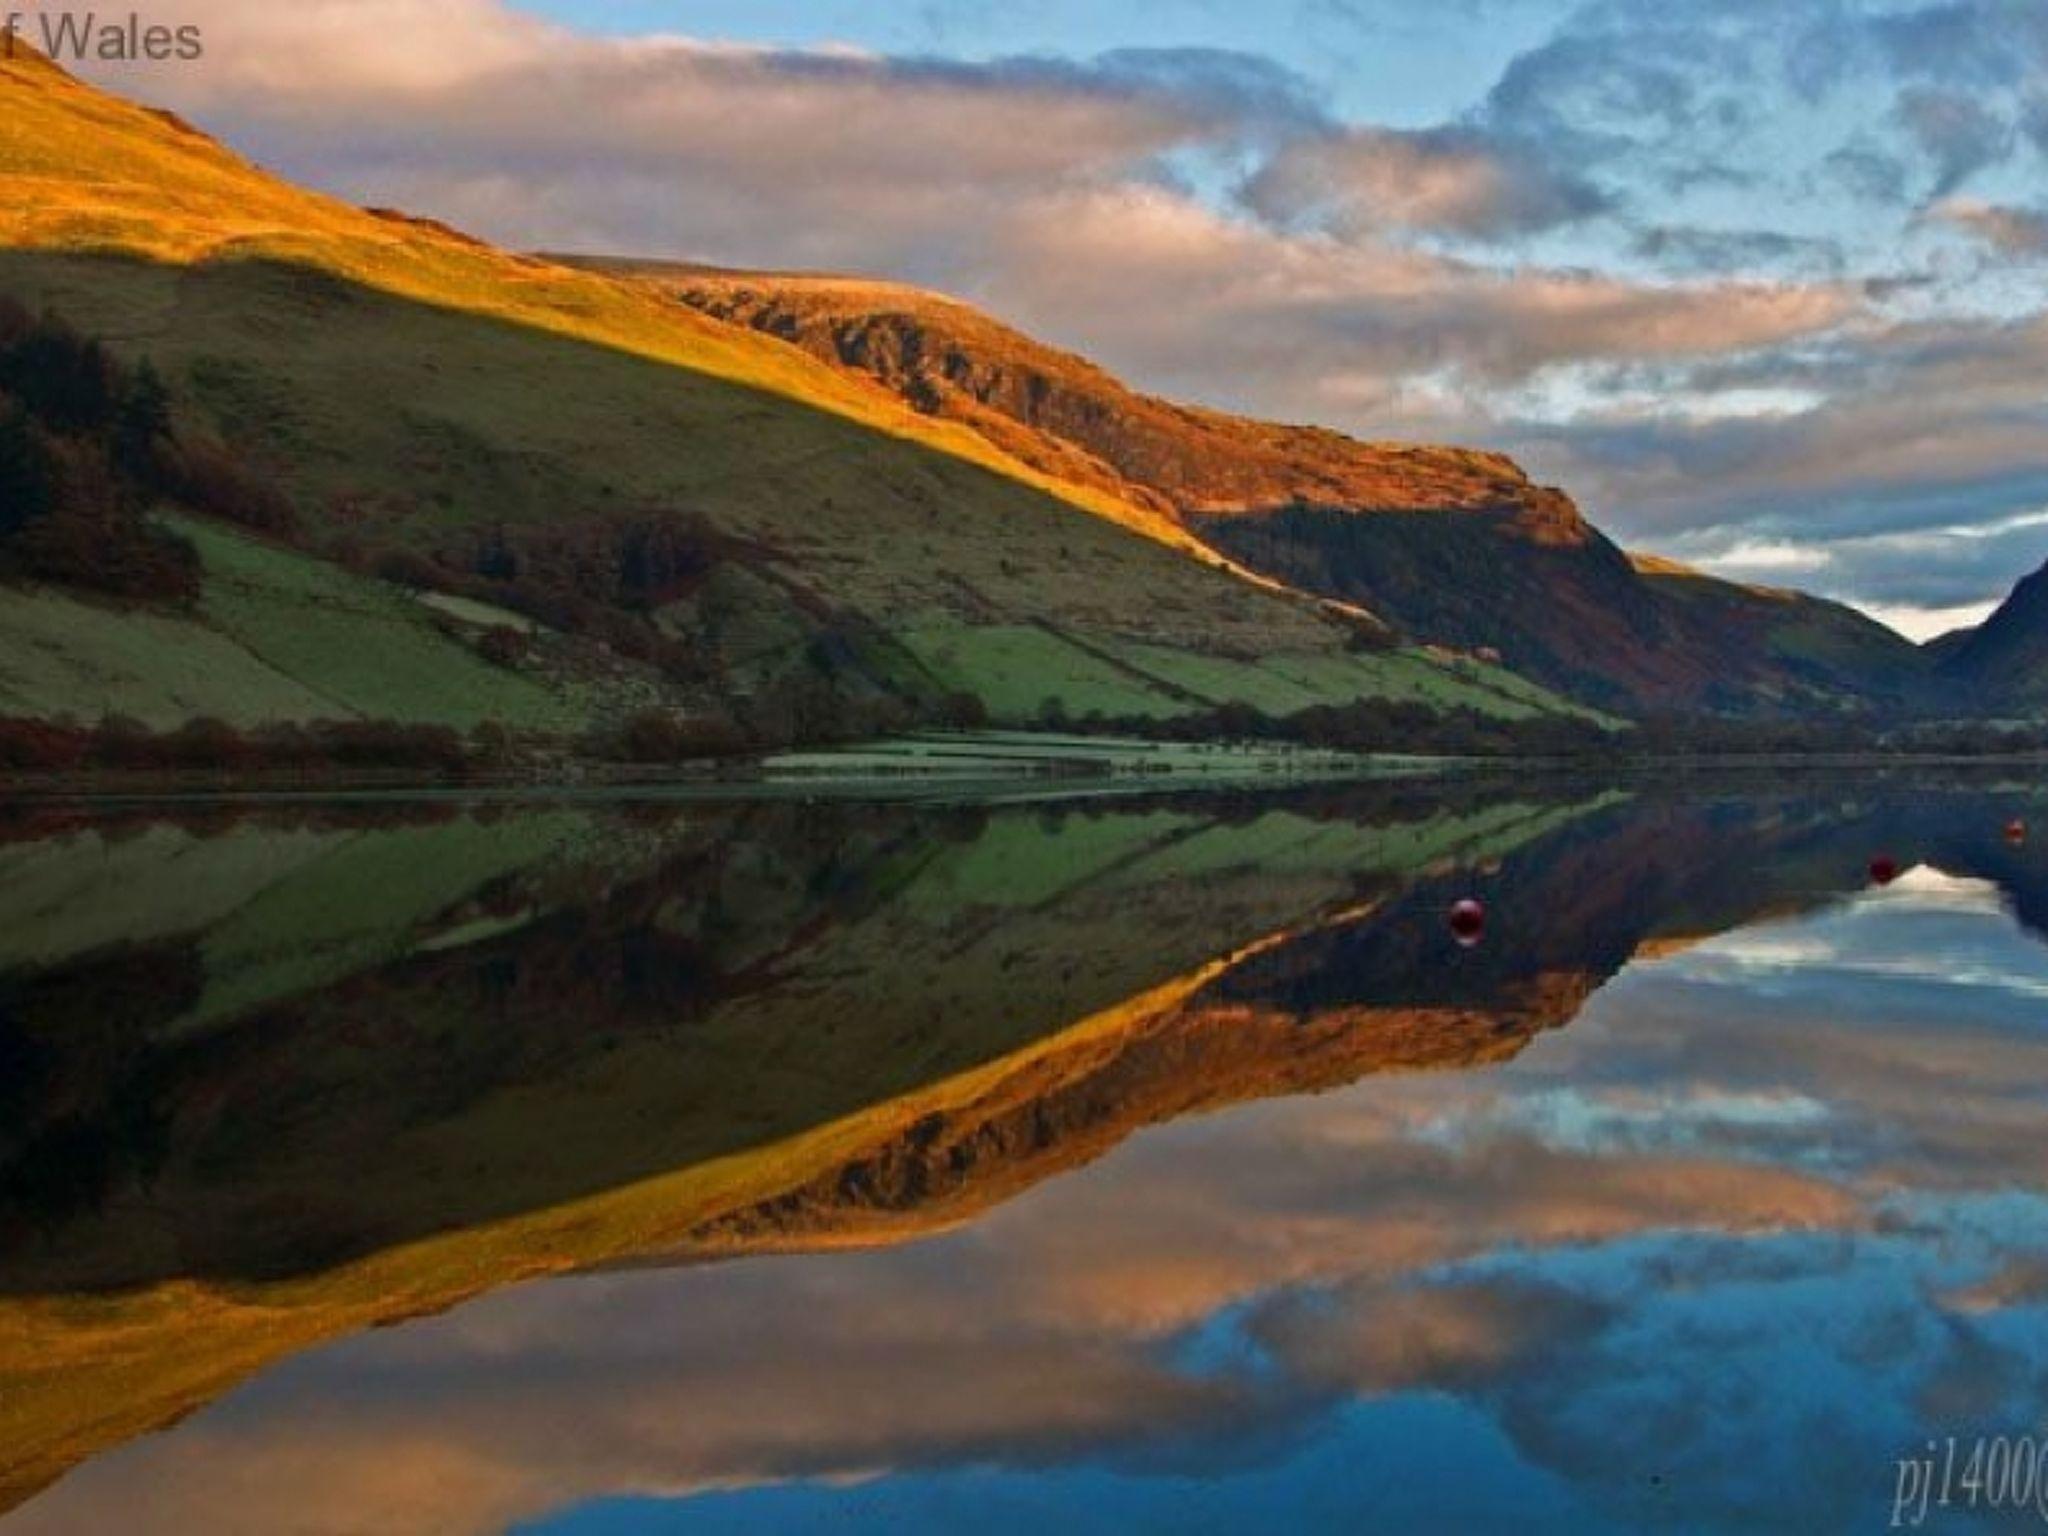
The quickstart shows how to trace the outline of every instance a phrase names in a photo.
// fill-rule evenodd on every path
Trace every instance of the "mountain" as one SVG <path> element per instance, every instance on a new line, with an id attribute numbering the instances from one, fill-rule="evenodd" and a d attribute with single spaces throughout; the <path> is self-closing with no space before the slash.
<path id="1" fill-rule="evenodd" d="M 23 50 L 0 65 L 0 293 L 106 347 L 124 368 L 148 361 L 167 392 L 172 428 L 158 449 L 262 481 L 258 526 L 173 494 L 194 573 L 178 601 L 150 602 L 18 578 L 0 589 L 0 716 L 127 715 L 161 728 L 204 714 L 241 726 L 335 715 L 568 734 L 648 708 L 732 714 L 769 739 L 883 726 L 968 694 L 997 721 L 1031 721 L 1045 711 L 1165 718 L 1239 699 L 1274 713 L 1364 697 L 1507 718 L 1575 711 L 1503 670 L 1382 644 L 1373 618 L 1235 570 L 1137 485 L 1034 461 L 1035 445 L 932 414 L 758 331 L 677 304 L 637 283 L 496 249 L 433 222 L 343 204 L 272 177 L 183 122 L 94 90 Z M 103 450 L 32 419 L 59 459 Z"/>
<path id="2" fill-rule="evenodd" d="M 1302 507 L 1197 517 L 1191 526 L 1234 557 L 1305 589 L 1367 604 L 1406 633 L 1496 657 L 1526 676 L 1618 712 L 1785 714 L 1851 709 L 1913 697 L 1924 671 L 1924 658 L 1909 641 L 1852 609 L 1793 591 L 1732 583 L 1656 558 L 1629 555 L 1576 515 L 1551 514 L 1535 525 L 1521 507 L 1467 512 Z"/>
<path id="3" fill-rule="evenodd" d="M 786 339 L 813 356 L 873 379 L 931 419 L 962 424 L 1041 472 L 1120 496 L 1184 527 L 1235 560 L 1293 586 L 1364 607 L 1417 640 L 1498 656 L 1519 673 L 1616 710 L 1794 711 L 1896 699 L 1911 692 L 1925 661 L 1909 642 L 1849 608 L 1792 592 L 1736 585 L 1657 560 L 1630 557 L 1592 527 L 1564 492 L 1535 484 L 1506 456 L 1464 449 L 1357 441 L 1327 429 L 1280 426 L 1170 403 L 1135 392 L 1088 361 L 1040 343 L 960 302 L 909 287 L 827 275 L 753 273 L 601 259 L 588 265 L 640 282 L 692 309 Z"/>
<path id="4" fill-rule="evenodd" d="M 1938 637 L 1926 647 L 1941 678 L 1964 689 L 1985 707 L 2033 711 L 2048 703 L 2048 565 L 2022 580 L 2001 606 L 1979 627 Z"/>

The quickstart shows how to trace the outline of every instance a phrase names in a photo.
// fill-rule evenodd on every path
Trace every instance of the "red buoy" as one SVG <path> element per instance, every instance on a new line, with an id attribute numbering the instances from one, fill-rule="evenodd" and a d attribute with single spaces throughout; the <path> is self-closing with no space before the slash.
<path id="1" fill-rule="evenodd" d="M 1888 886 L 1898 878 L 1900 871 L 1897 860 L 1888 854 L 1879 854 L 1871 859 L 1869 866 L 1869 874 L 1872 881 L 1880 886 Z"/>
<path id="2" fill-rule="evenodd" d="M 2008 843 L 2016 846 L 2024 843 L 2028 836 L 2028 826 L 2024 820 L 2016 818 L 2008 823 L 2005 829 L 2005 838 Z"/>
<path id="3" fill-rule="evenodd" d="M 1469 948 L 1479 943 L 1483 936 L 1486 922 L 1485 908 L 1479 901 L 1467 898 L 1454 903 L 1449 915 L 1449 926 L 1454 937 L 1461 946 Z"/>

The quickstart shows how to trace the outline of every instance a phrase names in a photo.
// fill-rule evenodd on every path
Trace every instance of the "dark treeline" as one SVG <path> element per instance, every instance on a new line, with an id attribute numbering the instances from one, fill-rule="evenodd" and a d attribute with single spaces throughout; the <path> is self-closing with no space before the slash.
<path id="1" fill-rule="evenodd" d="M 569 744 L 514 732 L 498 722 L 484 722 L 466 735 L 446 726 L 371 720 L 314 721 L 241 728 L 217 719 L 196 719 L 162 732 L 118 716 L 90 726 L 68 721 L 0 717 L 0 774 L 195 773 L 226 777 L 327 776 L 375 770 L 398 770 L 433 779 L 456 780 L 554 763 Z M 801 743 L 853 741 L 929 723 L 906 706 L 871 701 L 856 707 L 823 690 L 808 716 L 774 696 L 760 700 L 744 721 L 718 709 L 689 713 L 653 708 L 595 727 L 572 747 L 582 759 L 631 766 L 661 766 L 742 758 Z M 969 726 L 985 723 L 976 701 L 968 700 L 936 723 Z"/>
<path id="2" fill-rule="evenodd" d="M 187 602 L 198 595 L 200 573 L 197 555 L 185 541 L 149 521 L 149 509 L 166 501 L 272 531 L 291 525 L 291 505 L 215 440 L 177 432 L 166 387 L 147 361 L 132 368 L 52 314 L 39 316 L 0 294 L 0 576 L 52 582 L 138 602 Z"/>
<path id="3" fill-rule="evenodd" d="M 1073 720 L 1049 702 L 1039 721 L 1048 728 L 1176 741 L 1236 740 L 1287 743 L 1328 750 L 1482 757 L 1545 757 L 1613 763 L 1647 759 L 1839 755 L 1992 757 L 2048 753 L 2048 722 L 2009 723 L 1926 719 L 1887 723 L 1859 716 L 1807 720 L 1692 716 L 1654 717 L 1611 731 L 1585 720 L 1555 715 L 1513 720 L 1462 710 L 1439 712 L 1415 702 L 1363 699 L 1275 717 L 1241 701 L 1165 720 L 1095 715 Z"/>
<path id="4" fill-rule="evenodd" d="M 134 721 L 116 717 L 91 727 L 40 720 L 0 718 L 0 771 L 66 773 L 90 770 L 140 772 L 187 771 L 230 774 L 272 772 L 328 773 L 374 769 L 405 769 L 437 777 L 460 777 L 503 756 L 507 740 L 502 729 L 486 725 L 466 737 L 449 727 L 381 721 L 331 721 L 267 726 L 245 731 L 219 720 L 197 719 L 169 731 L 153 731 Z"/>
<path id="5" fill-rule="evenodd" d="M 2048 751 L 2048 722 L 2013 722 L 1912 718 L 1890 722 L 1863 715 L 1828 719 L 1751 719 L 1708 717 L 1654 717 L 1639 721 L 1619 745 L 1625 753 L 1644 756 L 1754 756 L 1851 754 L 1868 755 L 1981 757 L 2026 755 Z"/>
<path id="6" fill-rule="evenodd" d="M 1358 752 L 1394 752 L 1468 756 L 1523 755 L 1570 756 L 1613 753 L 1621 738 L 1588 721 L 1564 716 L 1543 716 L 1517 720 L 1484 715 L 1469 709 L 1441 711 L 1419 702 L 1359 699 L 1344 703 L 1316 706 L 1278 717 L 1241 701 L 1171 718 L 1089 716 L 1073 720 L 1049 701 L 1038 722 L 1049 729 L 1072 730 L 1158 740 L 1197 742 L 1222 740 L 1288 743 L 1319 749 Z"/>

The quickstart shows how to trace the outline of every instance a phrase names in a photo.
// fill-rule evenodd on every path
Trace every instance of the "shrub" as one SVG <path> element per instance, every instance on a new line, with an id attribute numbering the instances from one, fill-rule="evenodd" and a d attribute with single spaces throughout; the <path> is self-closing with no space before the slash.
<path id="1" fill-rule="evenodd" d="M 61 771 L 75 768 L 84 760 L 87 744 L 86 733 L 33 719 L 0 718 L 0 767 L 34 771 Z"/>
<path id="2" fill-rule="evenodd" d="M 479 637 L 476 644 L 478 652 L 486 661 L 503 668 L 516 668 L 526 657 L 531 646 L 527 633 L 508 625 L 499 625 L 486 629 Z"/>
<path id="3" fill-rule="evenodd" d="M 89 731 L 67 722 L 0 718 L 0 768 L 64 771 L 85 767 L 121 770 L 194 770 L 239 771 L 259 769 L 405 768 L 458 777 L 475 761 L 504 760 L 513 750 L 510 732 L 493 722 L 479 727 L 468 742 L 448 727 L 385 721 L 323 721 L 308 725 L 276 724 L 248 733 L 218 719 L 198 718 L 161 734 L 130 718 L 110 715 Z"/>
<path id="4" fill-rule="evenodd" d="M 445 574 L 436 563 L 412 550 L 391 548 L 372 557 L 371 569 L 378 579 L 416 591 L 435 590 L 445 582 Z"/>
<path id="5" fill-rule="evenodd" d="M 113 425 L 111 446 L 115 464 L 121 473 L 141 485 L 152 488 L 161 485 L 165 446 L 172 434 L 169 395 L 153 365 L 145 360 L 124 383 Z"/>
<path id="6" fill-rule="evenodd" d="M 644 710 L 634 714 L 626 721 L 621 734 L 621 743 L 627 760 L 637 762 L 663 762 L 677 760 L 683 755 L 684 737 L 682 722 L 679 717 L 665 710 Z"/>
<path id="7" fill-rule="evenodd" d="M 56 431 L 69 434 L 94 432 L 112 424 L 122 381 L 112 357 L 96 342 L 83 337 L 54 315 L 44 315 L 0 343 L 0 389 L 23 403 L 30 413 Z"/>
<path id="8" fill-rule="evenodd" d="M 199 561 L 188 545 L 150 523 L 151 502 L 166 494 L 203 510 L 275 530 L 290 507 L 213 446 L 175 443 L 168 391 L 149 363 L 127 371 L 97 342 L 80 335 L 52 316 L 32 320 L 19 303 L 0 303 L 0 574 L 66 584 L 145 601 L 189 601 L 199 588 Z"/>
<path id="9" fill-rule="evenodd" d="M 619 732 L 618 752 L 624 761 L 649 764 L 687 761 L 735 755 L 749 750 L 748 735 L 730 718 L 716 714 L 685 716 L 663 709 L 647 709 L 630 716 Z"/>
<path id="10" fill-rule="evenodd" d="M 260 532 L 283 535 L 295 532 L 300 524 L 294 504 L 259 472 L 238 460 L 231 449 L 216 439 L 179 440 L 162 450 L 161 474 L 165 495 L 193 509 Z"/>
<path id="11" fill-rule="evenodd" d="M 977 695 L 969 691 L 955 691 L 947 694 L 938 701 L 932 712 L 934 723 L 957 729 L 982 729 L 989 724 L 989 715 L 985 702 Z"/>
<path id="12" fill-rule="evenodd" d="M 157 742 L 156 750 L 160 760 L 175 766 L 189 768 L 232 769 L 246 766 L 254 755 L 250 742 L 233 726 L 215 718 L 200 718 L 188 722 Z"/>
<path id="13" fill-rule="evenodd" d="M 461 736 L 451 727 L 382 721 L 334 721 L 318 723 L 311 729 L 322 761 L 332 765 L 359 767 L 403 767 L 459 773 L 468 766 L 468 758 Z"/>
<path id="14" fill-rule="evenodd" d="M 94 762 L 110 767 L 148 767 L 155 761 L 155 742 L 152 733 L 141 722 L 127 716 L 111 715 L 103 718 L 92 734 L 89 745 L 89 755 Z"/>
<path id="15" fill-rule="evenodd" d="M 202 570 L 196 551 L 181 538 L 147 521 L 100 446 L 84 439 L 56 439 L 47 458 L 55 473 L 56 497 L 48 513 L 15 530 L 5 546 L 5 561 L 20 575 L 146 601 L 186 602 L 197 598 Z"/>
<path id="16" fill-rule="evenodd" d="M 478 724 L 469 735 L 469 755 L 480 764 L 498 766 L 509 762 L 515 755 L 515 739 L 509 728 L 499 721 L 488 720 Z"/>
<path id="17" fill-rule="evenodd" d="M 0 400 L 0 540 L 8 539 L 50 514 L 56 502 L 55 468 L 45 441 L 19 403 Z"/>

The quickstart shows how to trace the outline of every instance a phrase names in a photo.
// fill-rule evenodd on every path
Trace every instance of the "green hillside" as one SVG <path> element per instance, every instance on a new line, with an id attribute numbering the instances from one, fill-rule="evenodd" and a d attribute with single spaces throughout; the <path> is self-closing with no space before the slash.
<path id="1" fill-rule="evenodd" d="M 0 632 L 15 639 L 0 677 L 0 711 L 122 712 L 159 724 L 206 712 L 241 722 L 343 715 L 572 729 L 634 700 L 691 708 L 735 705 L 823 668 L 826 686 L 914 706 L 938 692 L 975 693 L 999 721 L 1034 719 L 1050 697 L 1071 713 L 1185 714 L 1231 697 L 1262 704 L 1406 697 L 1502 717 L 1564 708 L 1554 698 L 1472 664 L 1350 650 L 1358 627 L 1308 598 L 1236 575 L 1151 507 L 1041 474 L 958 424 L 931 419 L 777 340 L 707 318 L 617 279 L 499 252 L 433 224 L 355 209 L 278 182 L 177 121 L 109 98 L 28 57 L 0 64 L 0 291 L 154 366 L 168 383 L 180 430 L 223 443 L 288 496 L 299 517 L 294 553 L 186 525 L 205 561 L 205 596 L 196 609 L 124 609 L 21 586 L 0 590 Z M 372 571 L 401 553 L 450 591 L 470 596 L 501 546 L 558 575 L 634 527 L 653 527 L 687 546 L 659 600 L 626 602 L 601 586 L 578 599 L 627 609 L 619 624 L 583 625 L 584 650 L 519 674 L 485 664 L 395 588 L 308 562 Z"/>
<path id="2" fill-rule="evenodd" d="M 118 607 L 45 589 L 0 594 L 0 716 L 127 716 L 159 730 L 203 716 L 246 727 L 281 720 L 365 718 L 471 727 L 488 719 L 535 730 L 569 730 L 580 723 L 571 700 L 538 681 L 493 665 L 435 622 L 435 611 L 397 588 L 191 518 L 168 520 L 201 551 L 204 596 L 193 611 L 173 613 Z"/>
<path id="3" fill-rule="evenodd" d="M 1536 484 L 1508 457 L 1479 450 L 1355 439 L 1333 430 L 1275 424 L 1177 403 L 1138 392 L 1084 358 L 1054 348 L 950 297 L 898 284 L 830 274 L 732 271 L 666 263 L 585 258 L 581 265 L 626 277 L 688 308 L 789 340 L 820 360 L 875 383 L 934 419 L 958 423 L 1046 472 L 1170 514 L 1232 560 L 1295 588 L 1358 605 L 1412 639 L 1495 656 L 1516 672 L 1584 701 L 1627 713 L 1836 711 L 1907 698 L 1925 669 L 1913 645 L 1855 610 L 1801 594 L 1740 585 L 1618 549 L 1592 526 L 1563 491 Z"/>

